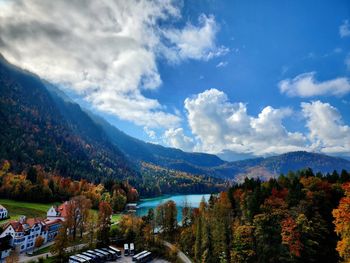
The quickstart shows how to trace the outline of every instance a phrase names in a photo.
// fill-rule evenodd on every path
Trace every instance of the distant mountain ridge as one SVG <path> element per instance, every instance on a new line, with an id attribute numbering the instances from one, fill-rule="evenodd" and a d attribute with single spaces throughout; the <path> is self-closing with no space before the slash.
<path id="1" fill-rule="evenodd" d="M 225 163 L 224 165 L 214 168 L 217 175 L 225 176 L 228 174 L 233 174 L 236 181 L 241 181 L 242 178 L 246 177 L 259 177 L 266 178 L 279 176 L 281 174 L 286 174 L 290 171 L 295 171 L 308 168 L 311 168 L 315 173 L 320 172 L 324 174 L 331 173 L 335 170 L 339 172 L 343 169 L 350 171 L 350 161 L 342 158 L 329 156 L 324 154 L 301 151 L 297 151 L 295 152 L 291 152 L 265 158 L 257 158 Z"/>
<path id="2" fill-rule="evenodd" d="M 350 161 L 346 159 L 321 154 L 302 151 L 292 152 L 264 158 L 263 157 L 253 158 L 237 161 L 230 162 L 222 160 L 217 155 L 202 153 L 193 153 L 185 152 L 181 150 L 145 142 L 130 136 L 120 130 L 101 117 L 89 111 L 86 111 L 90 118 L 101 127 L 109 138 L 123 153 L 129 160 L 136 163 L 143 162 L 151 163 L 166 168 L 199 175 L 212 176 L 218 178 L 222 178 L 239 181 L 246 176 L 258 176 L 262 178 L 266 178 L 275 177 L 281 174 L 286 174 L 290 171 L 294 171 L 307 168 L 311 168 L 314 172 L 329 173 L 336 169 L 339 173 L 342 169 L 350 170 Z M 57 95 L 61 92 L 56 89 Z"/>
<path id="3" fill-rule="evenodd" d="M 311 168 L 314 172 L 330 173 L 336 170 L 339 172 L 343 169 L 350 170 L 350 161 L 339 157 L 332 157 L 327 155 L 302 151 L 292 152 L 265 158 L 261 157 L 231 162 L 224 161 L 215 155 L 198 153 L 187 153 L 180 150 L 144 142 L 134 138 L 126 134 L 110 124 L 102 118 L 90 113 L 91 117 L 102 126 L 113 142 L 130 158 L 135 160 L 150 162 L 167 168 L 195 174 L 201 174 L 228 179 L 235 179 L 235 177 L 251 176 L 252 172 L 258 173 L 255 176 L 270 177 L 274 177 L 282 174 L 286 174 L 290 171 L 294 171 L 307 168 Z"/>

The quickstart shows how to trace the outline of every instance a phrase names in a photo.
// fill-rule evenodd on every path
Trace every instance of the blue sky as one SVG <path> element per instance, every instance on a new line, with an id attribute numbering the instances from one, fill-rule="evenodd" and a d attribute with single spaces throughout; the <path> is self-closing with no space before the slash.
<path id="1" fill-rule="evenodd" d="M 245 1 L 143 1 L 77 2 L 73 7 L 69 1 L 46 4 L 28 1 L 13 2 L 4 0 L 0 5 L 1 38 L 5 45 L 0 45 L 0 51 L 12 62 L 28 69 L 61 86 L 80 103 L 104 116 L 120 129 L 137 138 L 190 151 L 200 151 L 214 153 L 229 151 L 233 157 L 263 156 L 295 150 L 306 150 L 350 157 L 350 1 Z M 22 14 L 17 22 L 12 19 L 19 16 L 19 9 Z M 33 11 L 42 12 L 42 16 L 35 16 Z M 55 17 L 65 17 L 59 23 Z M 65 14 L 67 7 L 71 15 Z"/>

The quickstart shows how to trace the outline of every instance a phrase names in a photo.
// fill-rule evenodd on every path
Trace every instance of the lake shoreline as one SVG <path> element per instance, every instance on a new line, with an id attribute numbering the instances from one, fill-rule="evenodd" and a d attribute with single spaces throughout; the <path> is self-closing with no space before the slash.
<path id="1" fill-rule="evenodd" d="M 140 217 L 147 215 L 149 209 L 156 209 L 157 206 L 161 204 L 170 200 L 172 200 L 176 203 L 177 211 L 177 218 L 178 222 L 180 222 L 182 218 L 182 212 L 183 204 L 186 202 L 189 207 L 194 208 L 198 208 L 203 196 L 206 201 L 208 201 L 210 197 L 213 193 L 210 194 L 189 194 L 183 195 L 185 194 L 173 195 L 164 195 L 159 197 L 153 198 L 141 199 L 137 204 L 136 215 Z"/>

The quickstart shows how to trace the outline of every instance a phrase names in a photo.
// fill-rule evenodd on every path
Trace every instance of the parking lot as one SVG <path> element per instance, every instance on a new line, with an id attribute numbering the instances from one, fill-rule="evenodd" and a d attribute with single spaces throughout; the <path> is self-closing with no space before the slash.
<path id="1" fill-rule="evenodd" d="M 142 251 L 142 253 L 137 254 L 134 249 L 134 245 L 135 244 L 131 243 L 131 251 L 126 243 L 124 246 L 124 249 L 110 246 L 105 248 L 83 251 L 69 257 L 69 263 L 94 263 L 106 262 L 131 263 L 138 262 L 147 263 L 151 262 L 156 263 L 171 263 L 165 260 L 157 258 L 153 259 L 151 252 L 147 251 Z M 135 255 L 136 259 L 137 260 L 133 261 L 133 255 Z"/>
<path id="2" fill-rule="evenodd" d="M 115 261 L 107 261 L 110 262 L 127 263 L 135 263 L 132 261 L 132 257 L 130 256 L 125 257 L 123 254 L 122 257 Z M 153 260 L 149 262 L 152 263 L 169 263 L 171 262 L 161 259 L 153 259 Z"/>

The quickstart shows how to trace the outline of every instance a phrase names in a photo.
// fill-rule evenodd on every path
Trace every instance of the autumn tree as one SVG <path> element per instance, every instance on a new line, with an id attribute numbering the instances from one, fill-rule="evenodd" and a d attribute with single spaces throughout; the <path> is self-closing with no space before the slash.
<path id="1" fill-rule="evenodd" d="M 200 215 L 196 218 L 195 223 L 196 221 L 195 228 L 195 237 L 194 250 L 194 254 L 196 262 L 200 262 L 203 251 L 202 252 L 203 237 L 202 239 L 203 231 L 203 220 L 201 215 Z"/>
<path id="2" fill-rule="evenodd" d="M 73 240 L 77 239 L 76 238 L 77 232 L 79 232 L 81 238 L 85 229 L 88 217 L 90 212 L 91 206 L 91 201 L 84 196 L 76 196 L 71 199 L 68 203 L 66 209 L 67 210 L 66 223 L 72 235 Z"/>
<path id="3" fill-rule="evenodd" d="M 94 241 L 95 241 L 96 231 L 97 223 L 96 225 L 97 220 L 97 216 L 93 213 L 89 213 L 85 226 L 86 226 L 86 238 L 87 242 L 89 245 L 89 247 L 93 247 Z"/>
<path id="4" fill-rule="evenodd" d="M 286 218 L 282 219 L 281 224 L 281 230 L 282 244 L 286 245 L 287 246 L 292 257 L 300 257 L 301 253 L 302 246 L 300 238 L 301 234 L 298 230 L 298 226 L 296 222 L 291 216 L 287 216 Z"/>
<path id="5" fill-rule="evenodd" d="M 340 236 L 340 240 L 337 244 L 337 248 L 336 248 L 339 253 L 339 255 L 343 258 L 345 262 L 350 262 L 350 182 L 343 184 L 344 196 L 340 201 L 338 208 L 333 210 L 333 215 L 335 219 L 334 221 L 336 233 Z"/>
<path id="6" fill-rule="evenodd" d="M 239 226 L 235 227 L 233 235 L 233 242 L 231 255 L 231 259 L 233 262 L 240 263 L 252 263 L 256 262 L 256 252 L 254 236 L 254 227 L 249 225 L 241 225 L 243 226 Z"/>
<path id="7" fill-rule="evenodd" d="M 44 241 L 44 238 L 42 236 L 38 236 L 35 240 L 34 248 L 35 246 L 35 248 L 39 248 L 43 245 Z"/>
<path id="8" fill-rule="evenodd" d="M 174 201 L 170 200 L 158 206 L 156 210 L 157 211 L 156 216 L 156 220 L 158 227 L 161 229 L 163 236 L 171 240 L 173 240 L 175 236 L 174 237 L 177 227 L 177 210 L 176 205 Z"/>
<path id="9" fill-rule="evenodd" d="M 108 245 L 109 243 L 109 234 L 110 230 L 111 222 L 112 209 L 109 203 L 103 201 L 99 203 L 98 222 L 98 231 L 97 233 L 98 245 Z"/>
<path id="10" fill-rule="evenodd" d="M 111 200 L 111 204 L 114 211 L 122 211 L 124 209 L 127 202 L 127 200 L 126 196 L 121 194 L 118 190 L 114 190 L 113 195 Z"/>
<path id="11" fill-rule="evenodd" d="M 66 249 L 69 245 L 70 244 L 69 235 L 69 228 L 66 222 L 64 222 L 60 228 L 57 235 L 55 239 L 55 241 L 51 248 L 51 253 L 57 256 L 58 259 L 60 259 L 60 262 L 64 262 L 64 260 L 66 256 Z"/>

